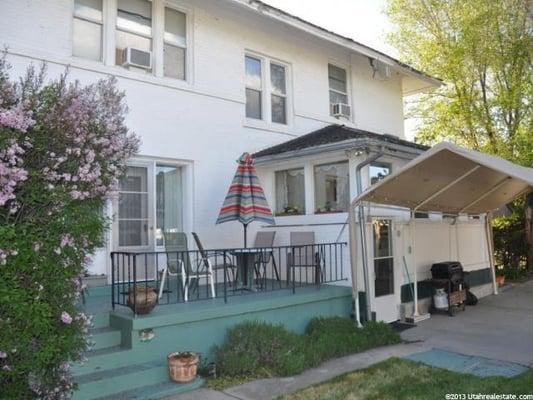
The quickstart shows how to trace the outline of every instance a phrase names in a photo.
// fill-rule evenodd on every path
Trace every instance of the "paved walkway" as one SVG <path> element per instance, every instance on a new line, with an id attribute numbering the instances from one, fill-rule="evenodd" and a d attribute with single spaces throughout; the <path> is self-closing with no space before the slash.
<path id="1" fill-rule="evenodd" d="M 476 306 L 467 307 L 465 312 L 459 312 L 454 318 L 444 314 L 432 315 L 430 319 L 420 322 L 417 327 L 401 332 L 402 339 L 409 341 L 422 341 L 430 347 L 468 355 L 482 357 L 516 363 L 533 368 L 533 280 L 516 284 L 496 296 L 489 296 L 481 299 Z"/>
<path id="2" fill-rule="evenodd" d="M 356 370 L 363 369 L 392 357 L 401 357 L 428 350 L 428 347 L 420 343 L 412 343 L 376 348 L 360 353 L 328 361 L 316 368 L 310 369 L 296 376 L 281 378 L 262 379 L 253 381 L 221 391 L 217 391 L 205 388 L 172 397 L 166 400 L 263 400 L 272 399 L 282 395 L 292 393 L 301 389 L 326 381 L 342 374 Z"/>

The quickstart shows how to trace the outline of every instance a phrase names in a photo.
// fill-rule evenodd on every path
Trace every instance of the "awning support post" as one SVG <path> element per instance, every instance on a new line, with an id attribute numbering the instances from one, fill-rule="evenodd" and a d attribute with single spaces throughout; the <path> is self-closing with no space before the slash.
<path id="1" fill-rule="evenodd" d="M 494 258 L 493 237 L 491 220 L 492 222 L 492 216 L 490 212 L 486 214 L 485 221 L 486 232 L 487 248 L 489 261 L 489 265 L 491 270 L 493 288 L 493 292 L 496 296 L 498 293 L 498 287 L 496 279 L 496 275 Z"/>
<path id="2" fill-rule="evenodd" d="M 350 205 L 349 210 L 349 237 L 350 259 L 351 268 L 352 276 L 352 289 L 355 307 L 355 316 L 357 325 L 360 329 L 362 327 L 360 315 L 360 305 L 359 301 L 358 280 L 357 252 L 356 231 L 355 209 L 355 205 Z"/>
<path id="3" fill-rule="evenodd" d="M 411 225 L 411 233 L 412 237 L 411 240 L 411 252 L 413 268 L 413 286 L 414 300 L 413 298 L 414 305 L 413 316 L 414 318 L 419 317 L 418 304 L 418 285 L 417 275 L 416 252 L 416 222 L 414 216 L 414 211 L 411 211 L 409 224 Z"/>

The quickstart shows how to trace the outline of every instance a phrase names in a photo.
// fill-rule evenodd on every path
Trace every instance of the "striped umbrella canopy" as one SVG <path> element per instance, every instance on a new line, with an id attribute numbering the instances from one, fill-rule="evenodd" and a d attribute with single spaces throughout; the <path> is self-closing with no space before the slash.
<path id="1" fill-rule="evenodd" d="M 243 153 L 241 157 L 237 160 L 238 167 L 219 214 L 216 224 L 237 220 L 243 224 L 244 228 L 244 246 L 247 247 L 247 225 L 253 221 L 261 221 L 270 224 L 274 224 L 274 219 L 270 208 L 267 202 L 262 188 L 259 182 L 255 168 L 253 165 L 253 157 L 247 153 Z"/>

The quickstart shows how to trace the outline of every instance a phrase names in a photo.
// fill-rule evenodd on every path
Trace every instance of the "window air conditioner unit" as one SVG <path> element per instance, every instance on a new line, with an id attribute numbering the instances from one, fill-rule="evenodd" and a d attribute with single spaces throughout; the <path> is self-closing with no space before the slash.
<path id="1" fill-rule="evenodd" d="M 351 114 L 351 110 L 350 105 L 343 103 L 335 103 L 331 105 L 332 109 L 332 115 L 337 118 L 342 117 L 349 118 Z"/>
<path id="2" fill-rule="evenodd" d="M 371 59 L 371 64 L 373 72 L 373 78 L 375 79 L 382 80 L 386 80 L 390 79 L 392 75 L 392 71 L 390 66 L 380 61 L 375 59 Z"/>
<path id="3" fill-rule="evenodd" d="M 150 51 L 145 51 L 129 47 L 123 49 L 123 66 L 130 66 L 145 69 L 152 69 L 152 55 Z"/>

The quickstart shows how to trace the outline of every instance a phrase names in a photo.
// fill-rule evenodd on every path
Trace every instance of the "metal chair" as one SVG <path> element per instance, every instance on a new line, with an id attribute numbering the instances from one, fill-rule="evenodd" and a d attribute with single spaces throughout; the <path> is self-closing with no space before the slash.
<path id="1" fill-rule="evenodd" d="M 315 247 L 315 236 L 314 232 L 290 232 L 290 242 L 291 250 L 287 255 L 287 284 L 294 280 L 295 282 L 296 269 L 311 269 L 314 283 L 317 284 L 322 281 L 323 273 L 321 265 L 321 258 L 319 253 Z"/>
<path id="2" fill-rule="evenodd" d="M 164 268 L 161 272 L 159 294 L 158 300 L 162 297 L 165 283 L 167 276 L 181 276 L 182 288 L 184 292 L 184 300 L 187 301 L 187 291 L 186 293 L 188 271 L 190 268 L 190 260 L 188 252 L 187 239 L 186 234 L 182 232 L 170 232 L 168 231 L 163 233 L 165 245 L 166 259 L 166 264 Z"/>
<path id="3" fill-rule="evenodd" d="M 222 252 L 218 251 L 210 252 L 208 253 L 204 248 L 196 232 L 192 232 L 193 237 L 201 257 L 198 264 L 203 264 L 205 268 L 213 273 L 213 271 L 223 270 L 226 275 L 227 281 L 231 284 L 237 280 L 236 271 L 237 267 L 233 264 L 230 256 Z M 211 260 L 213 257 L 217 261 L 222 258 L 223 264 L 213 264 Z M 233 280 L 229 280 L 229 273 L 230 269 L 232 274 Z M 214 286 L 212 283 L 212 290 L 214 294 Z"/>
<path id="4" fill-rule="evenodd" d="M 276 231 L 261 231 L 256 233 L 254 245 L 255 248 L 263 248 L 266 250 L 260 254 L 256 262 L 255 267 L 255 272 L 258 279 L 261 283 L 266 282 L 266 277 L 267 267 L 270 262 L 272 262 L 273 268 L 277 282 L 281 281 L 280 280 L 279 273 L 277 267 L 275 258 L 273 252 L 273 247 Z"/>

